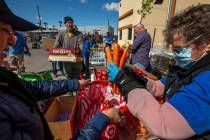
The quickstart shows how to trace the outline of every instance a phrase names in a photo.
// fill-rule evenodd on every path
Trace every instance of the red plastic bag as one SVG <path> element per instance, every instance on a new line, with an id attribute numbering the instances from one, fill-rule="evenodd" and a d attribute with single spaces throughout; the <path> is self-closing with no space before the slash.
<path id="1" fill-rule="evenodd" d="M 110 107 L 114 105 L 108 101 L 105 100 L 105 96 L 109 94 L 111 94 L 109 87 L 109 82 L 95 81 L 90 85 L 89 85 L 81 90 L 80 96 L 78 97 L 79 99 L 78 121 L 77 123 L 78 125 L 78 129 L 80 129 L 84 127 L 89 121 L 91 119 L 95 116 L 96 112 L 101 111 Z M 118 128 L 117 124 L 115 124 L 109 123 L 103 131 L 102 136 L 102 140 L 119 140 L 118 135 Z"/>
<path id="2" fill-rule="evenodd" d="M 136 139 L 137 135 L 138 134 L 140 133 L 140 129 L 139 128 L 140 124 L 138 119 L 131 114 L 127 107 L 128 106 L 122 106 L 120 109 L 124 111 L 125 120 L 124 121 L 119 128 L 119 139 L 122 140 L 132 140 Z"/>
<path id="3" fill-rule="evenodd" d="M 102 134 L 102 140 L 131 140 L 135 139 L 136 134 L 139 133 L 139 127 L 138 129 L 139 122 L 137 118 L 133 117 L 131 113 L 129 112 L 125 102 L 122 96 L 113 94 L 112 91 L 110 84 L 108 82 L 100 81 L 95 81 L 90 85 L 89 85 L 81 90 L 80 96 L 78 98 L 79 107 L 78 111 L 77 126 L 78 130 L 84 127 L 89 121 L 91 119 L 95 116 L 96 112 L 104 110 L 114 106 L 124 111 L 125 115 L 125 124 L 122 126 L 118 125 L 120 124 L 115 124 L 109 123 L 103 131 Z"/>
<path id="4" fill-rule="evenodd" d="M 107 82 L 99 81 L 95 81 L 93 82 L 89 85 L 80 90 L 80 95 L 83 97 L 85 97 L 89 99 L 94 101 L 98 101 L 99 100 L 101 102 L 103 102 L 104 98 L 104 95 L 102 95 L 106 93 L 108 89 L 107 90 L 109 83 Z"/>

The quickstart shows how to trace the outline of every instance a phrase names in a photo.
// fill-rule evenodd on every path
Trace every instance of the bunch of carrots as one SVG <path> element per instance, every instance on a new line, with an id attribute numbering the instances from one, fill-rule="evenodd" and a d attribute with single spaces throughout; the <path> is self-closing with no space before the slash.
<path id="1" fill-rule="evenodd" d="M 113 62 L 120 68 L 124 67 L 125 66 L 125 62 L 126 62 L 129 56 L 129 51 L 128 53 L 129 47 L 129 45 L 126 46 L 126 48 L 121 48 L 119 44 L 114 44 L 113 51 L 113 56 L 111 51 L 112 50 L 108 47 L 105 48 L 105 50 L 107 62 L 109 65 L 112 61 Z"/>
<path id="2" fill-rule="evenodd" d="M 118 66 L 119 68 L 123 68 L 124 67 L 127 60 L 129 56 L 129 47 L 131 46 L 127 45 L 125 48 L 121 48 L 119 44 L 115 44 L 113 48 L 113 55 L 111 49 L 108 47 L 105 48 L 106 58 L 108 64 L 112 63 L 112 62 Z M 142 122 L 140 122 L 139 126 L 139 130 L 142 138 L 146 138 L 149 134 L 149 132 L 144 126 Z M 119 90 L 117 86 L 114 84 L 112 84 L 112 88 L 114 93 L 117 94 L 119 94 Z M 146 74 L 145 76 L 147 76 Z"/>
<path id="3" fill-rule="evenodd" d="M 124 67 L 126 62 L 129 57 L 129 51 L 128 53 L 129 47 L 129 45 L 126 46 L 126 48 L 121 48 L 119 44 L 114 44 L 113 49 L 113 55 L 110 48 L 108 47 L 105 48 L 106 58 L 108 64 L 112 63 L 112 62 L 118 66 L 119 68 L 123 68 Z M 117 86 L 114 84 L 112 85 L 113 91 L 115 94 L 119 94 L 119 90 Z"/>

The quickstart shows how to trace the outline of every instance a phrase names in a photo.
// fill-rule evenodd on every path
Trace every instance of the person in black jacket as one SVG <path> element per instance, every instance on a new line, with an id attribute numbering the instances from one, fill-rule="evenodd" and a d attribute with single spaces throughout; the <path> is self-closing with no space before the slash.
<path id="1" fill-rule="evenodd" d="M 2 54 L 3 50 L 10 44 L 13 46 L 15 43 L 15 39 L 12 33 L 13 30 L 24 31 L 34 30 L 38 28 L 37 26 L 13 14 L 3 0 L 1 0 L 0 3 L 0 139 L 3 140 L 52 140 L 54 139 L 50 131 L 46 121 L 36 102 L 42 99 L 46 99 L 53 96 L 58 96 L 64 94 L 69 91 L 79 90 L 80 87 L 89 83 L 85 80 L 73 80 L 43 81 L 29 82 L 19 79 L 16 74 L 12 72 L 1 66 L 4 57 Z"/>

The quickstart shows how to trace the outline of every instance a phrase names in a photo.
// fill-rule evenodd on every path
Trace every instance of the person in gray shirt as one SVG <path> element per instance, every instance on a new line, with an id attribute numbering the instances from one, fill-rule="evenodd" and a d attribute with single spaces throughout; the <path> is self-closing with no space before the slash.
<path id="1" fill-rule="evenodd" d="M 131 49 L 132 54 L 131 55 L 131 64 L 142 69 L 147 70 L 150 65 L 149 53 L 151 48 L 151 37 L 150 35 L 144 27 L 144 25 L 139 23 L 140 24 L 138 24 L 134 26 L 135 34 L 135 38 L 132 46 Z"/>
<path id="2" fill-rule="evenodd" d="M 59 33 L 56 38 L 54 45 L 54 48 L 75 48 L 75 54 L 80 57 L 77 57 L 76 62 L 63 62 L 63 66 L 65 77 L 68 79 L 80 79 L 80 75 L 82 67 L 82 62 L 83 60 L 81 51 L 83 50 L 83 46 L 82 33 L 78 31 L 78 30 L 74 28 L 74 22 L 72 18 L 68 16 L 67 16 L 65 17 L 64 18 L 64 23 L 66 26 L 66 30 L 64 31 L 59 32 Z"/>

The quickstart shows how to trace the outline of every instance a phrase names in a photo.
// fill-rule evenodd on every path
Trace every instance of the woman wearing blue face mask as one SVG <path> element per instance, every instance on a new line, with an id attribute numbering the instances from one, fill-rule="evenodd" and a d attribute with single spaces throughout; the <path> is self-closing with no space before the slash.
<path id="1" fill-rule="evenodd" d="M 186 9 L 172 18 L 169 22 L 164 32 L 166 43 L 171 45 L 176 65 L 169 67 L 169 74 L 167 77 L 163 78 L 158 81 L 154 81 L 150 79 L 145 80 L 143 77 L 136 78 L 134 73 L 128 68 L 120 69 L 113 63 L 108 66 L 109 76 L 109 80 L 117 84 L 127 102 L 128 107 L 132 114 L 142 121 L 152 134 L 164 139 L 197 139 L 201 138 L 210 139 L 210 54 L 208 54 L 210 41 L 210 4 L 201 4 Z M 161 105 L 156 101 L 155 97 L 163 95 L 165 102 Z"/>
<path id="2" fill-rule="evenodd" d="M 202 58 L 206 55 L 207 55 L 206 50 L 208 49 L 208 45 L 204 46 L 206 47 L 197 46 L 193 43 L 199 42 L 200 40 L 204 35 L 205 34 L 201 34 L 187 43 L 183 46 L 172 46 L 173 56 L 175 60 L 177 66 L 178 66 L 184 69 L 188 69 L 192 66 Z M 192 53 L 193 50 L 198 50 L 193 54 L 197 54 L 193 56 Z M 174 35 L 175 37 L 176 39 L 176 35 Z"/>

